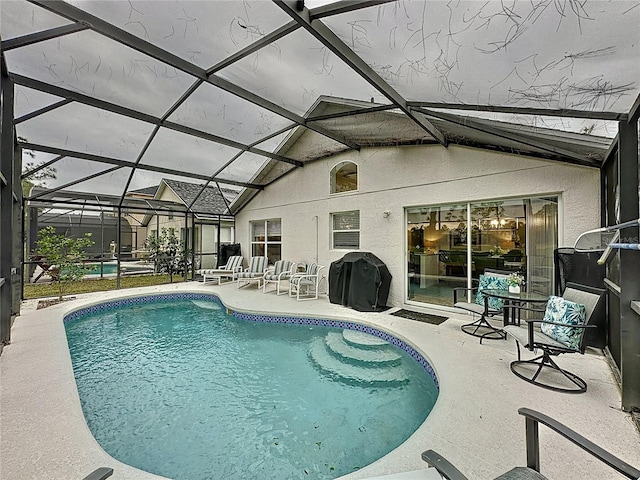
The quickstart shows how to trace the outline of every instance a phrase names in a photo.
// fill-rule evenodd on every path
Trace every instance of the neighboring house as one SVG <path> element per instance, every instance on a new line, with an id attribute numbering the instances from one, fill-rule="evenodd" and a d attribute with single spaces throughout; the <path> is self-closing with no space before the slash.
<path id="1" fill-rule="evenodd" d="M 274 171 L 284 167 L 272 160 L 251 181 L 267 184 L 263 191 L 243 190 L 231 207 L 236 217 L 236 236 L 245 256 L 267 253 L 271 262 L 279 258 L 300 262 L 316 262 L 326 266 L 351 251 L 370 251 L 386 263 L 393 276 L 388 304 L 392 306 L 415 303 L 452 306 L 453 288 L 468 285 L 488 267 L 525 272 L 531 289 L 543 293 L 553 293 L 553 251 L 557 246 L 572 245 L 579 232 L 600 226 L 600 172 L 598 168 L 577 165 L 555 159 L 534 147 L 529 149 L 500 139 L 490 146 L 470 137 L 466 144 L 443 146 L 421 141 L 413 125 L 391 112 L 378 112 L 361 115 L 362 130 L 353 125 L 348 133 L 356 136 L 359 143 L 372 146 L 349 150 L 308 130 L 298 129 L 283 142 L 277 153 L 305 161 L 305 168 L 297 168 L 271 183 Z M 558 146 L 602 155 L 608 144 L 597 137 L 540 129 L 537 133 Z M 319 116 L 340 108 L 353 109 L 355 103 L 324 98 L 307 114 Z M 382 145 L 373 135 L 379 130 L 388 136 L 398 136 Z M 357 136 L 364 131 L 371 137 Z"/>
<path id="2" fill-rule="evenodd" d="M 201 193 L 202 185 L 195 184 L 169 179 L 163 179 L 157 187 L 149 187 L 129 192 L 126 196 L 138 198 L 145 198 L 173 202 L 189 208 L 194 212 L 193 221 L 181 213 L 159 212 L 157 214 L 133 215 L 137 223 L 146 228 L 146 235 L 138 235 L 136 250 L 143 253 L 146 238 L 159 235 L 163 229 L 172 229 L 189 246 L 193 245 L 196 256 L 196 268 L 203 268 L 216 267 L 218 244 L 224 244 L 233 243 L 235 239 L 234 230 L 234 219 L 229 210 L 229 203 L 238 195 L 235 190 L 220 188 L 214 185 L 206 187 Z"/>

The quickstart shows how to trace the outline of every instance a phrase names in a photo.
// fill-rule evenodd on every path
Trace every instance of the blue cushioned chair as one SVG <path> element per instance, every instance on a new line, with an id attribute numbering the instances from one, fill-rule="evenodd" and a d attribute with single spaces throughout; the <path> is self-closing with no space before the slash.
<path id="1" fill-rule="evenodd" d="M 600 315 L 600 311 L 605 305 L 605 290 L 574 283 L 568 283 L 561 297 L 550 297 L 543 319 L 526 319 L 527 329 L 512 325 L 506 326 L 502 329 L 517 342 L 518 360 L 512 362 L 510 366 L 513 373 L 528 382 L 547 389 L 570 393 L 583 393 L 587 388 L 586 382 L 578 376 L 559 367 L 552 357 L 565 353 L 584 353 L 586 346 L 585 333 L 588 328 L 597 328 L 590 322 Z M 541 349 L 542 354 L 530 360 L 521 360 L 520 344 L 531 350 Z M 541 325 L 539 330 L 533 327 Z"/>
<path id="2" fill-rule="evenodd" d="M 480 276 L 479 285 L 470 289 L 462 287 L 455 288 L 453 292 L 454 298 L 454 307 L 470 312 L 473 316 L 480 315 L 477 320 L 461 326 L 463 332 L 473 336 L 480 337 L 480 343 L 484 339 L 505 339 L 506 337 L 501 328 L 497 328 L 490 324 L 486 319 L 502 313 L 502 301 L 495 298 L 487 298 L 482 294 L 482 290 L 490 288 L 495 289 L 508 289 L 507 277 L 511 272 L 496 270 L 486 269 L 484 274 Z M 468 295 L 471 292 L 474 302 L 458 301 L 458 296 L 462 294 Z"/>

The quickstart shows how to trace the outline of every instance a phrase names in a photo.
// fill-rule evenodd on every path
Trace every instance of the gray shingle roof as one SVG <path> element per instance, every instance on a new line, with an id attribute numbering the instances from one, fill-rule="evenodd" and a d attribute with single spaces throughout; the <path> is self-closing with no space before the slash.
<path id="1" fill-rule="evenodd" d="M 158 187 L 159 186 L 148 186 L 150 187 L 139 188 L 141 189 L 132 190 L 128 193 L 133 193 L 137 194 L 154 196 L 157 191 Z"/>
<path id="2" fill-rule="evenodd" d="M 202 213 L 206 213 L 214 215 L 231 215 L 227 205 L 237 196 L 237 192 L 230 189 L 221 188 L 220 190 L 215 186 L 207 186 L 193 206 L 193 210 Z M 189 205 L 200 192 L 202 185 L 190 183 L 169 179 L 163 179 L 164 183 L 173 190 L 176 195 L 183 201 L 185 205 Z M 226 203 L 222 196 L 222 195 L 226 198 Z"/>

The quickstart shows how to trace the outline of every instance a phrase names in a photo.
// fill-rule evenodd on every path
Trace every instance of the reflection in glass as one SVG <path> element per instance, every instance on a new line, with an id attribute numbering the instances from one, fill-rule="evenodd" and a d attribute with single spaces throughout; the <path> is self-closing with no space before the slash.
<path id="1" fill-rule="evenodd" d="M 558 198 L 513 199 L 455 205 L 407 208 L 408 270 L 408 300 L 441 305 L 452 305 L 453 288 L 476 285 L 478 277 L 492 270 L 522 273 L 526 279 L 528 291 L 544 294 L 552 294 L 553 266 L 553 251 L 558 242 Z"/>
<path id="2" fill-rule="evenodd" d="M 357 190 L 358 186 L 358 174 L 357 165 L 352 162 L 346 161 L 338 164 L 332 169 L 330 176 L 331 193 L 340 193 L 350 191 Z"/>

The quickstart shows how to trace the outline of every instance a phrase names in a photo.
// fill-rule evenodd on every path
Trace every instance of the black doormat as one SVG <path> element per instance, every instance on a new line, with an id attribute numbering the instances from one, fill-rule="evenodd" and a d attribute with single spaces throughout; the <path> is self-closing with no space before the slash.
<path id="1" fill-rule="evenodd" d="M 448 317 L 438 316 L 440 315 L 429 314 L 418 312 L 402 309 L 399 310 L 390 314 L 409 319 L 428 323 L 436 325 L 439 325 L 449 318 Z"/>

